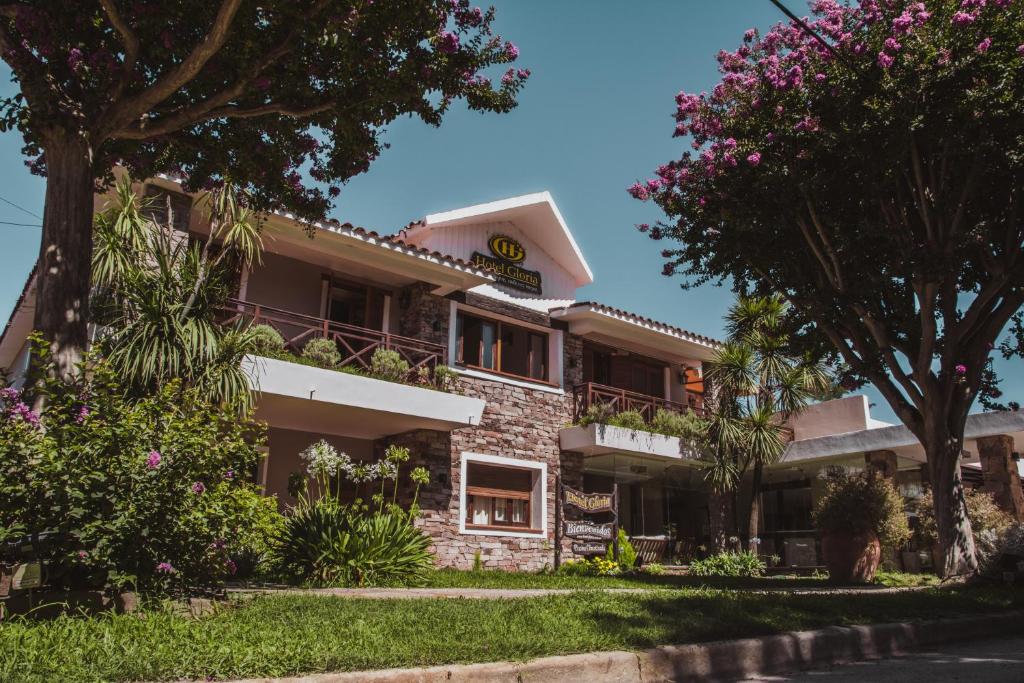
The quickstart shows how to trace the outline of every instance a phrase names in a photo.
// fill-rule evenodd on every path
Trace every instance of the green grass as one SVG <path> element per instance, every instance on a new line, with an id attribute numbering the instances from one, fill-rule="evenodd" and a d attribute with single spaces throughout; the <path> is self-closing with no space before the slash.
<path id="1" fill-rule="evenodd" d="M 813 577 L 775 576 L 760 578 L 700 577 L 674 575 L 648 575 L 644 574 L 616 577 L 572 576 L 490 570 L 482 571 L 463 571 L 444 569 L 429 573 L 426 586 L 437 588 L 496 588 L 515 589 L 538 588 L 592 589 L 609 588 L 695 588 L 699 587 L 745 589 L 823 588 L 830 587 L 826 579 Z M 938 579 L 934 575 L 879 572 L 874 585 L 882 587 L 903 587 L 937 585 Z"/>
<path id="2" fill-rule="evenodd" d="M 833 625 L 936 618 L 1024 607 L 1024 591 L 995 587 L 874 595 L 774 595 L 690 589 L 661 590 L 625 595 L 590 591 L 542 598 L 506 600 L 361 600 L 307 595 L 264 596 L 228 607 L 209 617 L 194 620 L 166 611 L 152 611 L 142 615 L 107 615 L 93 618 L 67 617 L 37 622 L 18 620 L 0 626 L 0 679 L 6 682 L 155 680 L 281 676 L 315 672 L 429 665 L 442 663 L 520 660 L 554 654 L 613 649 L 641 649 L 656 645 L 750 636 Z"/>

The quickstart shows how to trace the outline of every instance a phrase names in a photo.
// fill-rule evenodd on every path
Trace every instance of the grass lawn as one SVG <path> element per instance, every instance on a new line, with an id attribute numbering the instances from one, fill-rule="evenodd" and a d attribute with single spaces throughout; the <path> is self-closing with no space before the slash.
<path id="1" fill-rule="evenodd" d="M 160 610 L 138 615 L 106 615 L 94 618 L 66 617 L 37 622 L 18 620 L 0 625 L 0 681 L 73 681 L 153 680 L 281 676 L 302 673 L 531 658 L 554 654 L 613 649 L 640 649 L 656 645 L 748 636 L 833 625 L 924 619 L 1024 607 L 1024 590 L 994 587 L 873 595 L 771 595 L 700 589 L 654 590 L 640 594 L 620 595 L 589 591 L 551 597 L 505 600 L 367 600 L 305 595 L 263 596 L 200 619 L 191 619 Z"/>
<path id="2" fill-rule="evenodd" d="M 703 577 L 672 575 L 649 575 L 643 574 L 617 577 L 573 576 L 489 570 L 476 572 L 442 569 L 429 573 L 426 586 L 434 588 L 556 588 L 579 589 L 616 588 L 736 588 L 759 589 L 810 588 L 830 587 L 825 578 L 787 576 L 777 576 L 757 578 Z M 938 579 L 935 575 L 879 572 L 874 583 L 880 587 L 904 587 L 937 585 Z"/>

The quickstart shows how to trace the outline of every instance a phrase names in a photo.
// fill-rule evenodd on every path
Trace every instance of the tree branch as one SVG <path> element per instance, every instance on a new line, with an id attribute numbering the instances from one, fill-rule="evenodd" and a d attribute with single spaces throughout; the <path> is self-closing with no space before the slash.
<path id="1" fill-rule="evenodd" d="M 324 102 L 319 104 L 305 108 L 297 108 L 278 103 L 274 103 L 246 108 L 234 106 L 224 107 L 211 111 L 189 122 L 184 125 L 193 125 L 206 121 L 221 118 L 252 118 L 274 114 L 296 118 L 305 118 L 334 108 L 334 102 Z M 110 137 L 126 140 L 144 140 L 172 133 L 184 127 L 168 121 L 166 124 L 149 127 L 142 129 L 129 129 L 118 132 Z"/>
<path id="2" fill-rule="evenodd" d="M 121 37 L 125 50 L 125 56 L 123 64 L 121 77 L 111 97 L 111 102 L 118 101 L 131 80 L 138 59 L 140 48 L 140 42 L 135 32 L 119 11 L 113 0 L 99 0 L 110 22 Z"/>
<path id="3" fill-rule="evenodd" d="M 168 98 L 193 79 L 226 42 L 235 16 L 241 4 L 241 0 L 222 0 L 221 4 L 210 30 L 203 39 L 180 64 L 138 95 L 122 101 L 113 108 L 109 115 L 111 129 L 118 129 L 149 112 L 153 107 Z"/>

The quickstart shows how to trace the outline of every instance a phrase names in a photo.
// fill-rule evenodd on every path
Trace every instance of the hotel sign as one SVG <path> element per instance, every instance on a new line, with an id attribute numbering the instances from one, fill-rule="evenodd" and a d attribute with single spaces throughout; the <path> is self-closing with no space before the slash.
<path id="1" fill-rule="evenodd" d="M 565 527 L 564 532 L 566 537 L 579 540 L 608 541 L 614 537 L 613 529 L 615 525 L 612 523 L 598 524 L 587 520 L 573 521 L 568 520 L 564 522 Z"/>
<path id="2" fill-rule="evenodd" d="M 571 544 L 572 552 L 578 555 L 586 555 L 605 554 L 607 549 L 605 543 L 597 542 L 586 541 L 582 542 L 575 542 Z"/>
<path id="3" fill-rule="evenodd" d="M 587 513 L 594 513 L 614 510 L 614 505 L 613 494 L 609 493 L 595 493 L 587 494 L 568 487 L 563 487 L 565 504 L 573 506 Z"/>
<path id="4" fill-rule="evenodd" d="M 487 241 L 491 256 L 473 251 L 472 262 L 475 267 L 491 272 L 499 283 L 512 288 L 538 295 L 542 293 L 540 272 L 528 270 L 517 265 L 526 258 L 526 251 L 520 243 L 511 237 L 500 235 L 494 235 Z"/>

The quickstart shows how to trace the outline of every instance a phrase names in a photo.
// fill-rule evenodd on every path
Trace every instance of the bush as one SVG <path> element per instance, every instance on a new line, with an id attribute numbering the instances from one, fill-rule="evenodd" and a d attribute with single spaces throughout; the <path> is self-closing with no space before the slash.
<path id="1" fill-rule="evenodd" d="M 592 424 L 608 424 L 609 421 L 615 414 L 609 404 L 601 403 L 594 403 L 589 406 L 585 414 L 577 421 L 577 425 L 582 426 L 586 426 Z"/>
<path id="2" fill-rule="evenodd" d="M 640 430 L 650 430 L 641 413 L 635 410 L 628 410 L 617 413 L 607 420 L 607 424 L 625 429 Z"/>
<path id="3" fill-rule="evenodd" d="M 910 533 L 904 508 L 903 498 L 888 480 L 869 472 L 852 473 L 842 468 L 829 468 L 825 474 L 825 490 L 814 505 L 813 517 L 815 526 L 824 533 L 849 533 L 853 534 L 874 533 L 884 547 L 896 549 L 909 539 Z"/>
<path id="4" fill-rule="evenodd" d="M 724 552 L 691 562 L 689 566 L 689 573 L 694 576 L 707 577 L 715 576 L 730 577 L 759 577 L 763 575 L 766 567 L 764 562 L 754 553 L 747 551 L 740 552 Z"/>
<path id="5" fill-rule="evenodd" d="M 331 369 L 338 365 L 341 361 L 341 355 L 334 341 L 326 338 L 313 338 L 306 343 L 302 351 L 303 358 L 313 362 L 318 366 L 327 369 Z"/>
<path id="6" fill-rule="evenodd" d="M 569 560 L 561 563 L 557 573 L 572 576 L 611 576 L 618 575 L 621 571 L 618 563 L 601 557 L 595 557 L 588 559 Z"/>
<path id="7" fill-rule="evenodd" d="M 459 376 L 458 372 L 447 366 L 439 365 L 434 368 L 433 378 L 435 386 L 442 391 L 453 391 L 456 381 Z"/>
<path id="8" fill-rule="evenodd" d="M 623 572 L 633 571 L 637 563 L 638 557 L 636 552 L 624 530 L 620 528 L 618 530 L 618 558 L 614 557 L 614 544 L 609 543 L 606 550 L 605 559 L 611 562 L 616 562 Z"/>
<path id="9" fill-rule="evenodd" d="M 265 324 L 260 324 L 251 328 L 252 342 L 254 350 L 257 354 L 272 357 L 278 356 L 284 352 L 285 348 L 285 341 L 281 334 L 272 326 Z"/>
<path id="10" fill-rule="evenodd" d="M 708 426 L 705 420 L 693 412 L 680 413 L 664 409 L 658 409 L 650 423 L 649 430 L 663 435 L 677 437 L 688 444 L 693 445 L 701 443 L 706 437 Z"/>
<path id="11" fill-rule="evenodd" d="M 379 348 L 373 353 L 371 360 L 371 375 L 379 379 L 394 382 L 402 382 L 406 380 L 410 371 L 410 365 L 395 351 Z"/>
<path id="12" fill-rule="evenodd" d="M 643 565 L 640 569 L 642 573 L 655 576 L 663 575 L 665 573 L 665 569 L 663 565 L 659 563 L 648 563 Z"/>
<path id="13" fill-rule="evenodd" d="M 262 428 L 229 405 L 211 405 L 197 389 L 183 389 L 178 382 L 169 382 L 153 395 L 130 399 L 109 364 L 89 356 L 76 381 L 45 380 L 41 390 L 48 400 L 43 414 L 37 417 L 24 403 L 18 390 L 0 389 L 0 527 L 20 526 L 26 534 L 49 533 L 53 539 L 42 558 L 51 566 L 50 579 L 55 588 L 182 589 L 217 584 L 236 569 L 231 555 L 242 547 L 238 532 L 250 523 L 242 480 L 258 466 Z M 46 367 L 45 346 L 34 349 Z"/>
<path id="14" fill-rule="evenodd" d="M 235 577 L 240 579 L 266 575 L 271 570 L 272 550 L 273 543 L 283 527 L 285 517 L 278 511 L 278 502 L 276 496 L 264 496 L 255 485 L 246 484 L 238 487 L 231 487 L 226 493 L 226 505 L 230 511 L 230 518 L 234 520 L 229 555 L 237 568 Z"/>
<path id="15" fill-rule="evenodd" d="M 967 512 L 971 525 L 979 561 L 983 568 L 991 562 L 999 552 L 1004 538 L 1014 525 L 1013 517 L 1000 508 L 991 494 L 983 490 L 967 489 L 965 493 Z M 935 546 L 938 540 L 934 512 L 932 492 L 929 490 L 911 503 L 911 509 L 916 513 L 918 521 L 915 533 L 916 539 L 925 547 Z"/>

